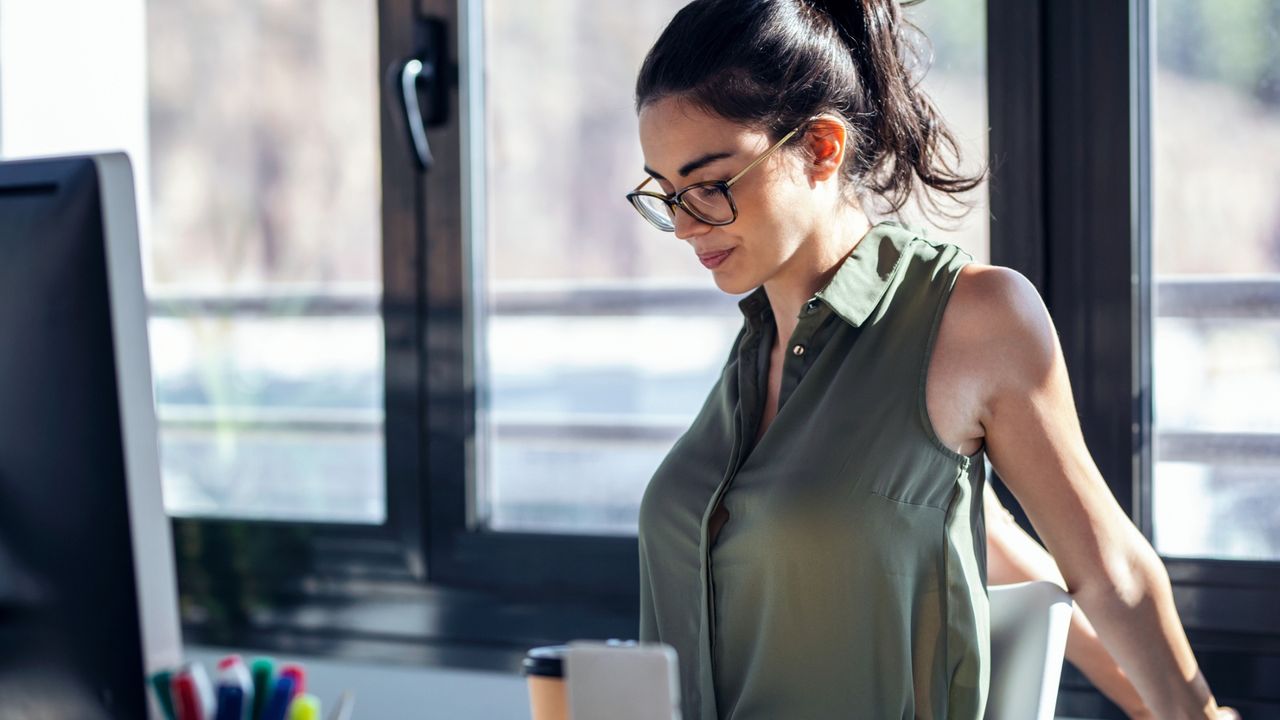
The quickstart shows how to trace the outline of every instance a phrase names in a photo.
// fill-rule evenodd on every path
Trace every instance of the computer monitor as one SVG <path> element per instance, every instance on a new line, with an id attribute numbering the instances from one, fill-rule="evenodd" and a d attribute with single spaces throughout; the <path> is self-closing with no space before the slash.
<path id="1" fill-rule="evenodd" d="M 127 155 L 114 153 L 0 162 L 0 718 L 154 718 L 147 696 L 145 674 L 181 660 L 173 551 L 162 499 L 133 178 Z"/>

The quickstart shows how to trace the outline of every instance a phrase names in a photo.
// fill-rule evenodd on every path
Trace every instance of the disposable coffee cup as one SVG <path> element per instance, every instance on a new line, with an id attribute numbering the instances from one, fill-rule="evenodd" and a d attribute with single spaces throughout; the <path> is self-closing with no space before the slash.
<path id="1" fill-rule="evenodd" d="M 523 661 L 523 672 L 526 677 L 532 713 L 532 720 L 569 720 L 565 666 L 564 659 L 568 649 L 567 645 L 537 647 L 529 650 Z"/>

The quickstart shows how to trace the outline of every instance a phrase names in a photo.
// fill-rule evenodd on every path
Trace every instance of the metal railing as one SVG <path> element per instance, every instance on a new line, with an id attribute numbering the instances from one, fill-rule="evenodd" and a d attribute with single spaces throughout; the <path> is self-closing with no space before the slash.
<path id="1" fill-rule="evenodd" d="M 485 311 L 492 316 L 559 317 L 670 315 L 690 317 L 736 314 L 738 298 L 711 287 L 666 283 L 609 284 L 605 283 L 562 284 L 529 283 L 505 286 L 488 296 Z M 150 301 L 152 317 L 295 318 L 372 318 L 380 314 L 380 297 L 373 291 L 347 289 L 335 291 L 292 291 L 254 294 L 155 294 Z M 1157 279 L 1154 304 L 1158 318 L 1215 319 L 1280 319 L 1280 279 L 1263 277 L 1211 278 L 1178 277 Z M 499 439 L 529 442 L 572 439 L 587 442 L 671 443 L 685 431 L 687 419 L 619 415 L 497 414 L 490 416 L 494 431 Z M 175 430 L 226 429 L 261 432 L 376 433 L 383 431 L 383 415 L 364 411 L 263 410 L 161 405 L 159 414 L 162 427 Z M 1158 432 L 1156 439 L 1157 460 L 1211 464 L 1228 463 L 1280 463 L 1280 433 L 1245 433 L 1178 430 Z"/>

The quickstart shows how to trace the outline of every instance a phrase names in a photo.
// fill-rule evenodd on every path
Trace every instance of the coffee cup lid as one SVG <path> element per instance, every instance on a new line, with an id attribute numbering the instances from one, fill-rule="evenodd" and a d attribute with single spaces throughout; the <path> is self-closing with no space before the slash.
<path id="1" fill-rule="evenodd" d="M 563 662 L 564 656 L 568 649 L 567 645 L 533 647 L 526 655 L 522 664 L 524 674 L 548 677 L 564 677 Z"/>

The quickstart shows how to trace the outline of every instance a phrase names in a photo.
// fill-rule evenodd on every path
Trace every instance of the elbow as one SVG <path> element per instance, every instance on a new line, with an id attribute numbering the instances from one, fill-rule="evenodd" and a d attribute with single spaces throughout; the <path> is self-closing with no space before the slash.
<path id="1" fill-rule="evenodd" d="M 1067 589 L 1085 605 L 1100 603 L 1111 606 L 1119 605 L 1130 609 L 1149 604 L 1157 598 L 1171 594 L 1171 584 L 1167 569 L 1155 551 L 1145 539 L 1139 535 L 1121 552 L 1115 553 L 1098 564 L 1099 570 Z"/>

